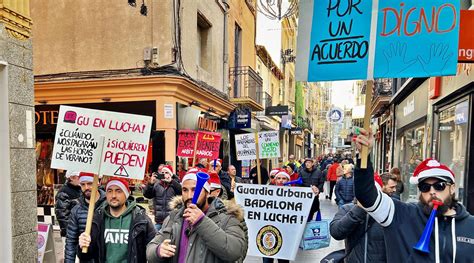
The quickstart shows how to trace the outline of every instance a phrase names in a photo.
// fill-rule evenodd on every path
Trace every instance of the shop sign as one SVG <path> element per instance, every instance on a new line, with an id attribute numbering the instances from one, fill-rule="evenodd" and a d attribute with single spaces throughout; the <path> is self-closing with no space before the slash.
<path id="1" fill-rule="evenodd" d="M 36 110 L 35 113 L 35 125 L 56 125 L 57 123 L 58 116 L 59 112 L 59 110 Z"/>
<path id="2" fill-rule="evenodd" d="M 200 116 L 198 119 L 198 129 L 212 132 L 216 132 L 218 127 L 218 122 L 214 120 L 213 120 Z"/>
<path id="3" fill-rule="evenodd" d="M 344 117 L 344 113 L 342 109 L 338 107 L 332 107 L 327 113 L 326 118 L 329 123 L 340 123 L 343 121 Z"/>
<path id="4" fill-rule="evenodd" d="M 290 131 L 290 135 L 302 135 L 303 133 L 303 129 L 300 127 L 295 127 L 297 128 L 292 128 Z"/>
<path id="5" fill-rule="evenodd" d="M 291 129 L 292 125 L 292 115 L 291 113 L 287 115 L 283 115 L 281 119 L 281 128 L 287 129 Z"/>
<path id="6" fill-rule="evenodd" d="M 411 100 L 407 100 L 406 104 L 403 108 L 403 114 L 405 117 L 409 115 L 415 111 L 415 101 L 413 96 Z"/>
<path id="7" fill-rule="evenodd" d="M 265 115 L 268 116 L 279 116 L 288 115 L 289 113 L 289 107 L 286 105 L 280 105 L 276 106 L 270 106 L 265 109 Z"/>
<path id="8" fill-rule="evenodd" d="M 229 123 L 228 128 L 231 129 L 238 129 L 251 128 L 251 110 L 246 108 L 244 109 L 237 109 L 232 112 L 229 116 Z"/>
<path id="9" fill-rule="evenodd" d="M 429 79 L 429 86 L 428 95 L 430 99 L 435 99 L 439 97 L 440 96 L 441 84 L 441 77 L 435 77 Z"/>
<path id="10" fill-rule="evenodd" d="M 468 110 L 469 108 L 468 101 L 464 101 L 464 102 L 457 104 L 455 110 L 455 124 L 458 125 L 463 124 L 468 122 Z"/>
<path id="11" fill-rule="evenodd" d="M 113 176 L 142 180 L 145 172 L 152 121 L 153 117 L 96 110 L 61 105 L 60 107 L 52 157 L 51 168 L 80 171 Z"/>
<path id="12" fill-rule="evenodd" d="M 219 155 L 221 137 L 221 133 L 208 132 L 189 130 L 182 130 L 178 131 L 179 136 L 178 137 L 177 156 L 182 157 L 192 158 L 195 156 L 198 158 L 217 159 Z M 194 155 L 194 149 L 196 146 L 196 155 Z M 198 141 L 196 145 L 196 133 Z"/>
<path id="13" fill-rule="evenodd" d="M 461 10 L 460 19 L 459 45 L 458 60 L 459 62 L 470 63 L 474 62 L 474 35 L 472 31 L 474 27 L 474 11 L 470 10 Z"/>

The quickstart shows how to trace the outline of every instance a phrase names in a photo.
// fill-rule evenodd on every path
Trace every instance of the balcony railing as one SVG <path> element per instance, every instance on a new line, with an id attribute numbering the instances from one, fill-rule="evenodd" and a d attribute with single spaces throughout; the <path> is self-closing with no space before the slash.
<path id="1" fill-rule="evenodd" d="M 257 108 L 262 108 L 262 94 L 263 96 L 262 88 L 263 80 L 251 67 L 247 66 L 242 66 L 240 67 L 234 67 L 230 68 L 229 77 L 229 82 L 232 89 L 231 93 L 231 97 L 235 99 L 239 99 L 243 104 L 248 103 L 245 99 L 249 99 L 253 101 L 254 107 L 257 106 Z M 240 103 L 237 100 L 236 103 Z"/>
<path id="2" fill-rule="evenodd" d="M 272 97 L 269 93 L 265 92 L 262 92 L 262 105 L 265 109 L 266 108 L 270 106 L 272 106 Z"/>

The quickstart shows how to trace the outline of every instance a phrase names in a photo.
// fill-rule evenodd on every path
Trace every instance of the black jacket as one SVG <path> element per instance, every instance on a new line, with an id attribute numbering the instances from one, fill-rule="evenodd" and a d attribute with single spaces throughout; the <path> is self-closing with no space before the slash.
<path id="1" fill-rule="evenodd" d="M 66 237 L 67 226 L 72 208 L 77 204 L 78 204 L 78 200 L 81 194 L 81 187 L 73 185 L 68 182 L 66 182 L 60 189 L 56 195 L 55 200 L 55 216 L 59 223 L 60 229 L 60 234 L 62 237 Z"/>
<path id="2" fill-rule="evenodd" d="M 310 171 L 309 171 L 305 168 L 301 168 L 299 171 L 299 175 L 302 179 L 304 184 L 300 185 L 304 187 L 309 187 L 312 185 L 318 187 L 319 191 L 323 192 L 324 181 L 322 175 L 321 171 L 316 167 L 318 166 L 313 166 L 312 170 Z"/>
<path id="3" fill-rule="evenodd" d="M 171 200 L 176 196 L 181 195 L 181 190 L 182 188 L 179 182 L 174 179 L 173 178 L 169 184 L 159 180 L 154 183 L 156 184 L 148 184 L 143 190 L 143 194 L 145 198 L 153 199 L 153 203 L 155 216 L 155 222 L 158 224 L 162 224 L 165 218 L 169 215 L 170 209 L 168 205 Z"/>
<path id="4" fill-rule="evenodd" d="M 128 254 L 127 263 L 139 263 L 146 262 L 146 246 L 154 237 L 156 233 L 154 226 L 147 214 L 145 209 L 137 205 L 132 212 L 132 220 L 130 227 L 128 241 Z M 106 255 L 104 233 L 105 224 L 104 220 L 105 214 L 104 210 L 109 208 L 106 206 L 96 210 L 94 215 L 91 232 L 91 243 L 87 253 L 83 254 L 81 249 L 78 247 L 78 256 L 81 262 L 88 262 L 101 263 L 106 261 Z"/>
<path id="5" fill-rule="evenodd" d="M 349 253 L 346 258 L 346 262 L 357 262 L 364 263 L 368 262 L 372 263 L 379 262 L 386 262 L 385 241 L 384 242 L 383 228 L 361 208 L 351 203 L 342 206 L 338 211 L 330 224 L 330 230 L 331 236 L 337 240 L 341 240 L 345 239 L 345 243 L 346 253 Z"/>
<path id="6" fill-rule="evenodd" d="M 64 253 L 64 263 L 73 263 L 75 262 L 78 246 L 78 241 L 80 234 L 84 232 L 86 224 L 89 204 L 85 202 L 85 198 L 82 194 L 79 200 L 79 204 L 74 207 L 71 211 L 71 213 L 67 227 L 66 242 Z M 97 209 L 103 204 L 106 199 L 105 191 L 99 189 L 100 196 L 98 200 L 95 205 L 95 209 Z"/>
<path id="7" fill-rule="evenodd" d="M 391 198 L 387 195 L 376 189 L 373 179 L 374 172 L 369 156 L 367 169 L 360 169 L 360 159 L 355 170 L 355 189 L 356 197 L 360 203 L 364 206 L 371 216 L 384 227 L 384 235 L 387 242 L 386 250 L 388 262 L 435 262 L 435 238 L 436 226 L 434 225 L 429 244 L 430 254 L 421 253 L 413 249 L 419 240 L 422 234 L 429 216 L 424 214 L 422 205 L 419 203 L 405 203 Z M 439 236 L 440 262 L 453 262 L 453 239 L 452 232 L 455 228 L 456 262 L 474 262 L 474 217 L 470 215 L 462 204 L 455 205 L 456 214 L 454 217 L 438 216 L 439 227 L 438 225 Z"/>
<path id="8" fill-rule="evenodd" d="M 262 166 L 260 166 L 261 178 L 261 184 L 267 184 L 267 183 L 269 179 L 268 172 L 266 168 Z M 253 167 L 250 171 L 250 179 L 252 179 L 253 184 L 258 184 L 257 167 Z"/>
<path id="9" fill-rule="evenodd" d="M 230 177 L 226 171 L 220 170 L 218 174 L 221 184 L 225 189 L 228 195 L 231 191 L 231 181 Z M 232 198 L 229 196 L 228 197 L 228 199 L 230 199 Z M 233 198 L 233 195 L 232 197 Z"/>

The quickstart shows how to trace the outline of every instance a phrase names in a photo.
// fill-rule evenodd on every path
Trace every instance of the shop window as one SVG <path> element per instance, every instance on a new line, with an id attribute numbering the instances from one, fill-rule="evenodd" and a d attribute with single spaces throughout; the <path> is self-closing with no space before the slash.
<path id="1" fill-rule="evenodd" d="M 454 172 L 456 180 L 456 198 L 461 202 L 463 201 L 465 193 L 464 189 L 465 181 L 466 152 L 468 147 L 466 147 L 468 135 L 468 111 L 469 107 L 467 99 L 466 100 L 455 105 L 453 105 L 439 112 L 438 139 L 438 158 L 440 162 L 446 165 Z"/>
<path id="2" fill-rule="evenodd" d="M 415 169 L 424 159 L 424 136 L 425 130 L 424 125 L 409 129 L 405 130 L 402 135 L 398 141 L 400 148 L 399 165 L 398 167 L 401 171 L 402 175 L 402 179 L 405 185 L 405 190 L 402 196 L 402 200 L 417 201 L 418 199 L 418 190 L 416 186 L 409 183 L 410 178 L 413 174 Z"/>

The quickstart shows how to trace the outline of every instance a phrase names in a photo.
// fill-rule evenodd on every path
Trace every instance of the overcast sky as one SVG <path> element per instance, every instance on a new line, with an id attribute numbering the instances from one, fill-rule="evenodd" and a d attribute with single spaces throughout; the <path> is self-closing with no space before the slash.
<path id="1" fill-rule="evenodd" d="M 281 32 L 281 25 L 280 21 L 275 20 L 271 20 L 259 12 L 257 12 L 257 32 L 256 41 L 257 45 L 263 45 L 271 55 L 274 62 L 280 67 Z M 354 101 L 355 99 L 352 93 L 352 87 L 355 83 L 355 81 L 337 81 L 332 83 L 332 103 L 337 106 L 343 108 L 352 108 L 354 105 Z"/>

